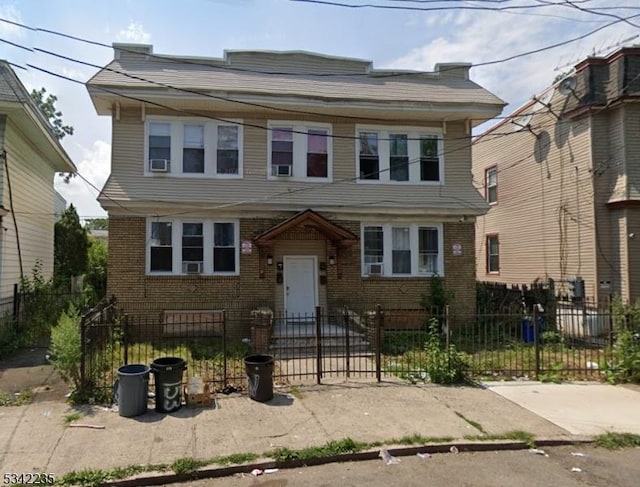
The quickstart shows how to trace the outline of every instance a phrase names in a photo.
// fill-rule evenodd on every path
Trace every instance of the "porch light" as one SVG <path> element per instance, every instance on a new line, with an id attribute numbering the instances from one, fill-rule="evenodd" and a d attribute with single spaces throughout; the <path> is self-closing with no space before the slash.
<path id="1" fill-rule="evenodd" d="M 329 256 L 329 264 L 331 265 L 335 265 L 336 259 L 335 261 L 335 256 Z"/>
<path id="2" fill-rule="evenodd" d="M 267 258 L 267 265 L 273 265 L 273 257 L 272 255 L 268 255 Z"/>

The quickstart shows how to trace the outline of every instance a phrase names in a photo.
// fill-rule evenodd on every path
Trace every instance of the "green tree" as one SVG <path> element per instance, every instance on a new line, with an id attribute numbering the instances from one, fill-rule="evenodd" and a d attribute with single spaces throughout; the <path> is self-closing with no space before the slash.
<path id="1" fill-rule="evenodd" d="M 32 99 L 46 118 L 48 119 L 56 136 L 59 140 L 63 139 L 66 135 L 73 135 L 74 129 L 71 125 L 64 125 L 62 118 L 62 112 L 56 109 L 55 104 L 57 100 L 56 96 L 49 93 L 48 96 L 46 90 L 44 87 L 39 90 L 33 89 L 30 95 Z M 70 172 L 71 173 L 60 173 L 64 176 L 64 180 L 67 184 L 75 174 Z"/>
<path id="2" fill-rule="evenodd" d="M 88 250 L 88 267 L 85 279 L 85 289 L 91 303 L 97 302 L 104 297 L 106 293 L 107 275 L 108 249 L 106 242 L 90 237 L 90 246 Z"/>
<path id="3" fill-rule="evenodd" d="M 55 225 L 54 256 L 54 270 L 57 278 L 68 279 L 82 274 L 87 270 L 88 262 L 88 258 L 89 240 L 86 229 L 81 226 L 79 217 L 74 206 L 71 204 L 64 212 L 61 219 Z"/>
<path id="4" fill-rule="evenodd" d="M 85 224 L 85 228 L 89 230 L 108 230 L 108 218 L 94 218 L 92 219 L 87 219 Z"/>
<path id="5" fill-rule="evenodd" d="M 72 126 L 64 125 L 62 118 L 62 112 L 56 109 L 55 104 L 57 100 L 56 96 L 49 93 L 48 96 L 46 90 L 44 87 L 39 90 L 33 89 L 31 93 L 31 97 L 36 104 L 47 119 L 49 120 L 56 135 L 59 140 L 63 139 L 67 135 L 73 135 L 74 130 Z"/>

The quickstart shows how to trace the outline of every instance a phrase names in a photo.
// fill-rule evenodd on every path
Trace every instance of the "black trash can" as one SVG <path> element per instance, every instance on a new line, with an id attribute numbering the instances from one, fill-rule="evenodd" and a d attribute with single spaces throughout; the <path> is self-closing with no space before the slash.
<path id="1" fill-rule="evenodd" d="M 248 379 L 248 389 L 250 398 L 259 402 L 267 402 L 273 398 L 273 379 L 274 357 L 270 355 L 255 354 L 244 358 L 246 372 Z"/>
<path id="2" fill-rule="evenodd" d="M 168 413 L 179 410 L 182 405 L 182 380 L 183 372 L 186 368 L 186 364 L 183 359 L 175 357 L 163 357 L 153 361 L 151 365 L 151 370 L 154 374 L 155 380 L 155 408 L 157 412 Z"/>
<path id="3" fill-rule="evenodd" d="M 125 417 L 133 417 L 143 414 L 147 411 L 148 391 L 149 373 L 150 369 L 147 365 L 141 364 L 132 364 L 121 366 L 117 372 L 118 378 L 114 386 L 114 401 L 117 402 L 119 415 Z"/>

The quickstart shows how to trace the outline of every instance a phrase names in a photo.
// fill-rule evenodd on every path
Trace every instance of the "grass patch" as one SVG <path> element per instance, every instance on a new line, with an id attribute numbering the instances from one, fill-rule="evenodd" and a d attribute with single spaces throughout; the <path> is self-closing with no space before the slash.
<path id="1" fill-rule="evenodd" d="M 467 440 L 476 441 L 489 441 L 506 440 L 521 441 L 531 448 L 535 448 L 535 437 L 533 434 L 523 431 L 515 430 L 501 434 L 491 435 L 493 434 L 473 435 L 467 435 L 463 438 Z"/>
<path id="2" fill-rule="evenodd" d="M 82 417 L 82 414 L 81 414 L 77 412 L 73 412 L 68 414 L 63 417 L 63 424 L 68 425 L 78 420 Z"/>
<path id="3" fill-rule="evenodd" d="M 457 411 L 454 411 L 455 414 L 466 422 L 474 428 L 481 432 L 481 433 L 486 434 L 486 432 L 480 423 L 477 422 L 469 419 L 466 417 L 461 413 Z"/>
<path id="4" fill-rule="evenodd" d="M 254 461 L 259 458 L 259 455 L 252 453 L 239 453 L 217 458 L 214 463 L 224 466 L 234 464 L 239 464 L 248 463 Z"/>
<path id="5" fill-rule="evenodd" d="M 171 465 L 171 469 L 177 474 L 181 474 L 190 473 L 195 471 L 212 463 L 211 460 L 199 460 L 192 457 L 187 457 L 178 459 Z"/>
<path id="6" fill-rule="evenodd" d="M 297 386 L 291 386 L 289 390 L 289 394 L 298 399 L 303 399 L 304 395 Z"/>
<path id="7" fill-rule="evenodd" d="M 618 449 L 636 447 L 640 446 L 640 435 L 631 433 L 623 433 L 607 432 L 607 433 L 600 435 L 595 438 L 595 445 L 599 447 L 611 450 Z"/>
<path id="8" fill-rule="evenodd" d="M 356 441 L 348 437 L 341 440 L 328 442 L 324 445 L 295 450 L 284 447 L 266 452 L 261 455 L 253 453 L 239 453 L 211 459 L 196 459 L 192 457 L 187 457 L 176 460 L 173 464 L 135 465 L 115 469 L 110 471 L 102 470 L 87 469 L 77 472 L 70 472 L 57 481 L 58 485 L 80 485 L 90 487 L 102 485 L 110 480 L 124 479 L 145 472 L 165 472 L 171 470 L 177 474 L 186 474 L 191 473 L 201 468 L 216 464 L 224 466 L 234 464 L 242 464 L 254 461 L 261 457 L 272 458 L 279 462 L 324 457 L 349 453 L 356 453 L 364 450 L 393 444 L 400 445 L 422 445 L 432 443 L 448 443 L 455 440 L 451 437 L 425 437 L 417 434 L 387 441 L 365 443 Z M 498 440 L 516 440 L 525 442 L 529 447 L 535 447 L 533 434 L 522 431 L 513 431 L 500 435 L 482 435 L 465 437 L 466 439 L 483 441 Z M 640 444 L 640 435 L 629 435 L 635 438 L 636 444 Z"/>
<path id="9" fill-rule="evenodd" d="M 65 486 L 70 485 L 80 485 L 84 487 L 96 487 L 101 485 L 109 480 L 113 479 L 113 473 L 105 470 L 84 469 L 80 471 L 67 473 L 55 483 Z"/>
<path id="10" fill-rule="evenodd" d="M 427 437 L 417 434 L 410 435 L 404 436 L 398 439 L 394 439 L 389 442 L 390 444 L 407 445 L 422 445 L 432 443 L 446 443 L 450 442 L 455 439 L 451 437 Z M 382 446 L 380 445 L 375 445 L 371 444 L 370 446 Z"/>
<path id="11" fill-rule="evenodd" d="M 33 391 L 30 389 L 24 389 L 18 393 L 10 394 L 0 390 L 0 406 L 20 406 L 28 404 L 32 402 L 34 395 Z"/>
<path id="12" fill-rule="evenodd" d="M 348 453 L 355 453 L 363 450 L 369 446 L 369 444 L 357 442 L 348 437 L 341 440 L 333 441 L 321 446 L 313 447 L 309 447 L 299 450 L 292 450 L 288 448 L 279 448 L 267 454 L 277 461 L 302 460 L 311 458 L 324 457 Z"/>

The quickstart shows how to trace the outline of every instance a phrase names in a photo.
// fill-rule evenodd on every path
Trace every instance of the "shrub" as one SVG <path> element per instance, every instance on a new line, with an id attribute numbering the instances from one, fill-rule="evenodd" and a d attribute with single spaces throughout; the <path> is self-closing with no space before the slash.
<path id="1" fill-rule="evenodd" d="M 53 326 L 51 333 L 51 341 L 50 360 L 55 368 L 67 383 L 73 385 L 76 390 L 80 389 L 81 383 L 80 371 L 81 353 L 81 343 L 80 326 L 81 318 L 76 308 L 72 304 L 68 310 L 61 315 L 57 324 Z"/>
<path id="2" fill-rule="evenodd" d="M 616 334 L 616 341 L 611 351 L 611 358 L 604 367 L 604 373 L 607 380 L 612 383 L 629 382 L 640 383 L 640 300 L 632 304 L 624 304 L 620 298 L 616 297 L 613 302 L 612 309 L 614 316 L 614 323 Z"/>
<path id="3" fill-rule="evenodd" d="M 466 353 L 458 351 L 454 344 L 446 345 L 443 344 L 440 331 L 440 323 L 436 318 L 432 318 L 429 322 L 429 327 L 427 339 L 424 349 L 426 354 L 424 367 L 428 374 L 431 382 L 441 384 L 451 384 L 464 382 L 466 379 L 466 372 L 469 367 L 469 357 Z"/>

